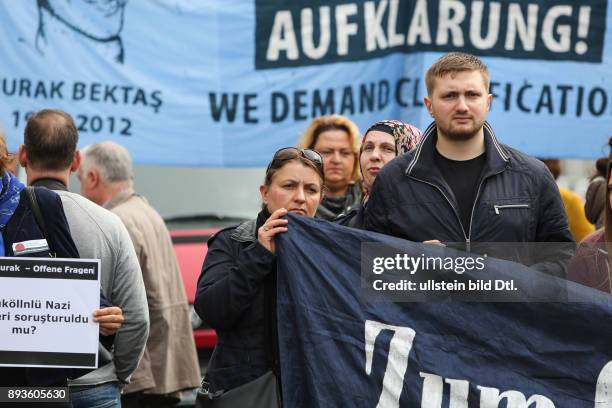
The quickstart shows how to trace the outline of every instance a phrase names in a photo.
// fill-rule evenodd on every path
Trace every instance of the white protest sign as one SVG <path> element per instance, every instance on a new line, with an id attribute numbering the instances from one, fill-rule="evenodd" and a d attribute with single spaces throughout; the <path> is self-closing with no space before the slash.
<path id="1" fill-rule="evenodd" d="M 11 257 L 0 257 L 0 366 L 97 368 L 97 360 L 99 327 L 92 319 L 92 312 L 100 306 L 99 260 L 83 259 L 66 259 Z"/>

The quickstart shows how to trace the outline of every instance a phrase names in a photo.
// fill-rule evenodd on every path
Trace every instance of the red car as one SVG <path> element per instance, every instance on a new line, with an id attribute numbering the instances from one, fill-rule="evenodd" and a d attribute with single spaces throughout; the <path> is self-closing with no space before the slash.
<path id="1" fill-rule="evenodd" d="M 167 223 L 173 243 L 174 250 L 178 260 L 190 309 L 190 314 L 196 347 L 200 350 L 213 349 L 217 341 L 217 336 L 214 329 L 206 326 L 195 312 L 193 306 L 198 280 L 207 250 L 207 242 L 210 237 L 225 226 L 238 224 L 244 220 L 236 219 L 221 219 L 205 217 L 201 218 L 184 218 L 168 220 Z"/>
<path id="2" fill-rule="evenodd" d="M 217 217 L 204 216 L 200 217 L 178 218 L 166 221 L 173 243 L 173 247 L 178 260 L 184 285 L 188 300 L 195 343 L 198 350 L 198 357 L 202 376 L 204 376 L 213 349 L 217 341 L 217 336 L 215 330 L 206 326 L 195 312 L 193 305 L 198 281 L 205 256 L 208 248 L 207 241 L 215 233 L 224 227 L 238 224 L 244 220 L 237 219 L 221 219 Z M 195 407 L 196 390 L 184 394 L 178 407 Z"/>
<path id="3" fill-rule="evenodd" d="M 215 346 L 217 339 L 214 329 L 205 326 L 200 318 L 195 312 L 193 305 L 197 286 L 197 282 L 200 275 L 202 265 L 208 248 L 206 242 L 220 228 L 207 228 L 209 229 L 189 230 L 174 230 L 170 232 L 172 238 L 174 250 L 178 260 L 189 304 L 190 314 L 196 347 L 199 349 L 204 348 L 209 349 Z"/>

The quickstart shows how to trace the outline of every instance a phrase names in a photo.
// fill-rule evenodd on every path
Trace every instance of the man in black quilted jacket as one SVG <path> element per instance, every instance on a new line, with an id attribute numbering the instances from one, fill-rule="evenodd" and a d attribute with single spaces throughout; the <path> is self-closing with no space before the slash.
<path id="1" fill-rule="evenodd" d="M 557 187 L 549 171 L 540 161 L 499 142 L 486 118 L 493 96 L 488 92 L 490 79 L 486 65 L 473 55 L 455 52 L 444 55 L 428 69 L 426 76 L 428 94 L 423 101 L 434 121 L 425 131 L 421 143 L 413 151 L 390 162 L 380 172 L 375 182 L 365 213 L 365 225 L 367 229 L 419 242 L 464 242 L 468 252 L 473 242 L 572 242 L 564 209 Z M 557 259 L 550 258 L 548 263 L 539 269 L 556 276 L 564 276 L 564 269 Z"/>

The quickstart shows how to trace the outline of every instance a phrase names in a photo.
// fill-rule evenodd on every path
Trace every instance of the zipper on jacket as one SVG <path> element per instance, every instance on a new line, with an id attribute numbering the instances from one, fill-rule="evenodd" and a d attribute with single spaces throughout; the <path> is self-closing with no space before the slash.
<path id="1" fill-rule="evenodd" d="M 498 172 L 482 178 L 478 187 L 476 196 L 474 200 L 470 217 L 468 236 L 467 235 L 466 242 L 467 252 L 470 252 L 471 246 L 470 241 L 471 243 L 471 231 L 473 219 L 474 214 L 476 205 L 479 197 L 482 186 L 487 179 L 491 177 L 502 173 L 505 169 Z"/>
<path id="2" fill-rule="evenodd" d="M 478 187 L 476 196 L 473 203 L 472 210 L 470 215 L 469 230 L 467 235 L 466 233 L 458 213 L 456 209 L 452 204 L 450 200 L 444 193 L 442 189 L 438 186 L 434 184 L 421 179 L 419 179 L 413 176 L 409 176 L 413 179 L 432 186 L 436 188 L 447 201 L 453 210 L 458 221 L 464 236 L 466 244 L 466 252 L 471 252 L 471 231 L 473 219 L 474 214 L 476 205 L 479 197 L 482 186 L 488 178 L 502 173 L 505 169 L 498 172 L 483 178 L 480 183 Z"/>
<path id="3" fill-rule="evenodd" d="M 477 201 L 478 200 L 482 185 L 483 185 L 486 178 L 483 178 L 480 183 L 477 190 L 477 193 L 474 200 L 470 217 L 468 236 L 466 239 L 466 252 L 470 253 L 471 251 L 471 231 L 473 216 L 474 214 Z"/>
<path id="4" fill-rule="evenodd" d="M 499 210 L 501 209 L 514 208 L 528 208 L 530 207 L 529 204 L 510 204 L 506 205 L 494 205 L 494 209 L 496 214 L 498 215 L 500 214 Z"/>

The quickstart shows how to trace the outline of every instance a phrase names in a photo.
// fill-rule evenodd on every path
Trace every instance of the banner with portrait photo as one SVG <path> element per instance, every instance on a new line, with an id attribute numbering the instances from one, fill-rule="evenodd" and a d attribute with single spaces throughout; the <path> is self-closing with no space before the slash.
<path id="1" fill-rule="evenodd" d="M 491 92 L 495 98 L 488 118 L 501 141 L 535 156 L 592 159 L 602 155 L 612 124 L 611 59 L 608 0 L 565 1 L 387 0 L 336 2 L 328 0 L 282 2 L 267 0 L 217 2 L 177 0 L 141 1 L 136 0 L 18 1 L 0 12 L 0 123 L 7 133 L 10 151 L 18 148 L 29 113 L 46 107 L 61 108 L 73 115 L 80 133 L 80 146 L 110 139 L 128 147 L 137 164 L 225 167 L 264 166 L 273 152 L 283 146 L 294 145 L 312 118 L 336 112 L 354 120 L 362 131 L 379 119 L 400 119 L 424 129 L 431 120 L 423 105 L 425 71 L 443 52 L 464 51 L 480 55 L 491 71 Z"/>

